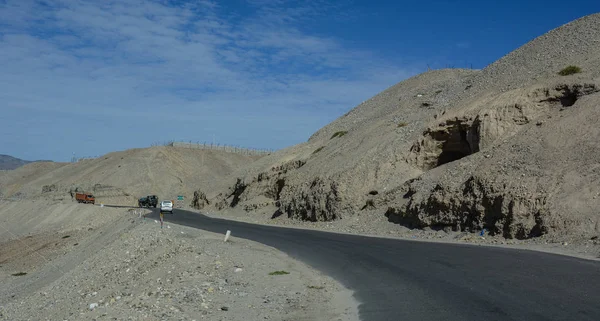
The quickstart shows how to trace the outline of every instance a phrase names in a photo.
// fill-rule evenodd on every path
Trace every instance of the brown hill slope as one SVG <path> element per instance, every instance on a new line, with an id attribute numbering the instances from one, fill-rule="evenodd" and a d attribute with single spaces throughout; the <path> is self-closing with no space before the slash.
<path id="1" fill-rule="evenodd" d="M 96 159 L 86 160 L 75 163 L 39 163 L 29 164 L 0 177 L 0 191 L 4 197 L 29 197 L 67 195 L 69 191 L 76 188 L 94 193 L 98 200 L 113 203 L 134 204 L 140 196 L 155 194 L 162 198 L 174 198 L 177 194 L 191 198 L 194 189 L 200 187 L 208 187 L 234 170 L 255 160 L 257 156 L 250 156 L 214 150 L 203 150 L 178 147 L 161 147 L 133 149 L 108 154 Z"/>
<path id="2" fill-rule="evenodd" d="M 226 186 L 208 196 L 214 199 L 216 209 L 238 207 L 270 215 L 284 214 L 290 217 L 313 221 L 332 220 L 357 215 L 386 215 L 392 221 L 410 226 L 474 230 L 485 228 L 492 233 L 507 237 L 526 238 L 548 233 L 598 233 L 599 177 L 598 167 L 600 134 L 596 128 L 600 99 L 600 13 L 581 18 L 542 35 L 482 70 L 440 70 L 427 72 L 403 81 L 361 104 L 348 113 L 317 132 L 306 142 L 268 156 L 235 173 Z M 567 65 L 578 65 L 583 72 L 563 77 L 557 73 Z"/>

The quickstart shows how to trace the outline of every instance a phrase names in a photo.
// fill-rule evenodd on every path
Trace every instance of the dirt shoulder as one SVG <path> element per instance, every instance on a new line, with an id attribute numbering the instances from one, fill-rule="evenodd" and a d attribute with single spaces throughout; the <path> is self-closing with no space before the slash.
<path id="1" fill-rule="evenodd" d="M 166 223 L 162 229 L 156 220 L 139 218 L 137 214 L 123 209 L 106 209 L 121 211 L 119 217 L 96 229 L 90 230 L 52 232 L 24 236 L 4 242 L 0 275 L 4 284 L 0 292 L 0 320 L 35 319 L 70 320 L 79 319 L 188 320 L 199 319 L 222 320 L 358 320 L 358 310 L 351 293 L 334 280 L 272 248 L 253 242 L 232 237 L 225 243 L 222 235 Z M 15 255 L 21 249 L 27 249 L 23 255 Z"/>

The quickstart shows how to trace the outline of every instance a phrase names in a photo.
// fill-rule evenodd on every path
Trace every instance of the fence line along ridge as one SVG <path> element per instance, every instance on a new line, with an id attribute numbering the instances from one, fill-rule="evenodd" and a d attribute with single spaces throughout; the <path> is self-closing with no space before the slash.
<path id="1" fill-rule="evenodd" d="M 217 150 L 232 153 L 247 155 L 253 155 L 260 156 L 269 155 L 275 151 L 272 149 L 265 149 L 247 148 L 238 146 L 222 144 L 206 143 L 187 141 L 170 141 L 162 143 L 155 143 L 151 146 L 157 146 L 161 145 L 165 146 L 185 148 L 195 149 L 210 150 Z"/>

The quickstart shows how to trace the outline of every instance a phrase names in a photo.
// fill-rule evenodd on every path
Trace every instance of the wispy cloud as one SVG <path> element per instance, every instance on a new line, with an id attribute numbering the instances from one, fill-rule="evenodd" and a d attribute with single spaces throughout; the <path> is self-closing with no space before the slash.
<path id="1" fill-rule="evenodd" d="M 279 148 L 305 140 L 314 131 L 356 104 L 409 75 L 411 71 L 398 68 L 375 53 L 351 48 L 335 38 L 310 34 L 301 26 L 321 17 L 337 14 L 341 9 L 328 6 L 326 2 L 306 2 L 293 6 L 277 0 L 251 0 L 244 9 L 225 7 L 224 2 L 200 1 L 195 2 L 126 0 L 118 1 L 57 0 L 49 1 L 8 0 L 0 3 L 0 110 L 16 118 L 14 124 L 0 128 L 0 135 L 9 139 L 0 142 L 0 150 L 20 149 L 21 155 L 37 158 L 59 158 L 70 153 L 73 146 L 62 148 L 59 137 L 73 134 L 74 129 L 52 126 L 52 122 L 35 120 L 36 117 L 52 117 L 82 124 L 88 136 L 98 143 L 85 152 L 96 154 L 115 149 L 146 145 L 162 137 L 201 140 L 216 134 L 225 143 Z M 180 126 L 166 133 L 154 130 L 164 119 Z M 145 118 L 149 126 L 133 133 L 131 123 Z M 42 144 L 46 150 L 49 143 L 54 145 L 54 155 L 41 155 L 35 152 Z M 29 137 L 27 128 L 36 125 L 36 132 L 45 132 L 45 136 Z M 25 151 L 22 144 L 7 143 L 16 140 L 27 142 Z M 107 116 L 114 127 L 107 131 Z M 124 136 L 136 137 L 129 140 L 114 140 Z"/>

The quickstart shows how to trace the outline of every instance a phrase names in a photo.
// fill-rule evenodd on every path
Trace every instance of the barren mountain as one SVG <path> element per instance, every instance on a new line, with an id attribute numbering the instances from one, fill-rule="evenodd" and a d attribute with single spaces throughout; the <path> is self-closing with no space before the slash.
<path id="1" fill-rule="evenodd" d="M 99 202 L 128 205 L 134 205 L 138 198 L 145 195 L 155 194 L 162 198 L 171 199 L 180 194 L 190 198 L 197 187 L 207 188 L 236 169 L 253 161 L 258 157 L 220 151 L 161 146 L 159 147 L 132 149 L 108 154 L 96 159 L 85 160 L 75 163 L 33 163 L 3 174 L 0 178 L 0 196 L 6 197 L 29 198 L 41 197 L 58 199 L 70 196 L 69 191 L 79 190 L 93 193 Z"/>
<path id="2" fill-rule="evenodd" d="M 0 170 L 13 170 L 22 166 L 34 162 L 20 159 L 9 155 L 0 155 Z M 47 161 L 35 161 L 38 162 L 49 162 Z"/>
<path id="3" fill-rule="evenodd" d="M 589 237 L 600 233 L 598 208 L 600 204 L 600 131 L 597 126 L 600 116 L 600 14 L 593 14 L 552 30 L 510 53 L 482 70 L 445 69 L 426 72 L 399 83 L 357 106 L 346 114 L 317 132 L 306 142 L 264 157 L 237 171 L 221 187 L 205 191 L 215 210 L 238 208 L 261 215 L 286 216 L 307 221 L 328 221 L 360 216 L 384 216 L 391 221 L 409 227 L 469 231 L 485 230 L 494 235 L 523 239 L 548 234 L 564 233 Z"/>

